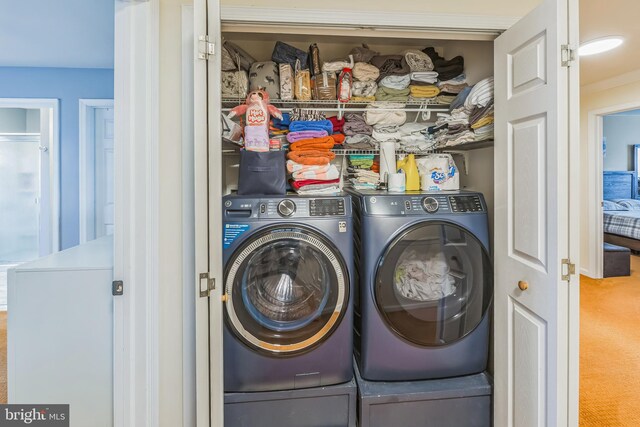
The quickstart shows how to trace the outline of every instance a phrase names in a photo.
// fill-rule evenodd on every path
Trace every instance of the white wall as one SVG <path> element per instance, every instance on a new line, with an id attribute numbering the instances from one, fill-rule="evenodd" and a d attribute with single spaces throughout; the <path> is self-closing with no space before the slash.
<path id="1" fill-rule="evenodd" d="M 633 170 L 634 165 L 633 160 L 633 146 L 640 143 L 640 115 L 611 115 L 603 117 L 603 135 L 606 139 L 606 155 L 603 160 L 604 171 L 617 171 Z"/>

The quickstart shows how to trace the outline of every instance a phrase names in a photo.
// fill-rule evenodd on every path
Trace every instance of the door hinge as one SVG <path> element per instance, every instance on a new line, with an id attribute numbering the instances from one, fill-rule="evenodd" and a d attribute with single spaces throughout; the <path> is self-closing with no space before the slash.
<path id="1" fill-rule="evenodd" d="M 202 60 L 207 60 L 215 54 L 215 44 L 209 41 L 209 35 L 200 35 L 198 38 L 198 58 Z"/>
<path id="2" fill-rule="evenodd" d="M 562 259 L 561 273 L 561 277 L 563 281 L 569 281 L 571 275 L 575 275 L 576 269 L 574 264 L 568 259 Z"/>
<path id="3" fill-rule="evenodd" d="M 199 278 L 199 287 L 200 297 L 209 297 L 211 292 L 211 291 L 215 289 L 215 278 L 210 277 L 210 273 L 200 273 Z"/>
<path id="4" fill-rule="evenodd" d="M 117 281 L 113 281 L 112 284 L 112 295 L 115 296 L 119 296 L 123 295 L 124 288 L 123 283 L 124 282 L 119 280 Z"/>
<path id="5" fill-rule="evenodd" d="M 561 65 L 564 67 L 569 67 L 575 62 L 576 58 L 576 50 L 571 47 L 572 46 L 566 45 L 562 45 L 561 48 Z"/>

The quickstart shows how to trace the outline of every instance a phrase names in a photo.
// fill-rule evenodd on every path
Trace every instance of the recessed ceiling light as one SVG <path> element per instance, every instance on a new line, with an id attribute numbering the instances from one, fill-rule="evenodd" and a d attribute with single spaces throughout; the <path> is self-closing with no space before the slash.
<path id="1" fill-rule="evenodd" d="M 578 52 L 580 56 L 587 56 L 602 53 L 613 49 L 619 46 L 623 43 L 623 38 L 619 36 L 609 36 L 607 37 L 600 38 L 586 42 L 580 45 Z"/>

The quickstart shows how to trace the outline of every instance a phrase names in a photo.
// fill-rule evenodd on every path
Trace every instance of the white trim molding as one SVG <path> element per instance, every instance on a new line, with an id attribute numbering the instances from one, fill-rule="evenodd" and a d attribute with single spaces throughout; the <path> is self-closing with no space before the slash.
<path id="1" fill-rule="evenodd" d="M 607 90 L 617 87 L 629 84 L 640 82 L 640 70 L 633 70 L 633 71 L 621 74 L 607 79 L 584 85 L 581 88 L 581 94 L 582 96 Z"/>
<path id="2" fill-rule="evenodd" d="M 159 187 L 158 147 L 159 121 L 159 44 L 160 0 L 151 0 L 144 2 L 115 1 L 114 119 L 115 125 L 114 152 L 115 225 L 114 230 L 114 279 L 124 281 L 124 295 L 114 298 L 114 427 L 154 427 L 159 425 L 159 304 L 158 274 L 159 266 L 158 243 Z"/>
<path id="3" fill-rule="evenodd" d="M 603 244 L 604 238 L 602 205 L 603 195 L 603 157 L 602 153 L 603 117 L 608 115 L 640 108 L 640 100 L 629 103 L 615 105 L 594 110 L 588 112 L 587 159 L 586 170 L 593 171 L 588 177 L 588 181 L 585 185 L 589 189 L 587 193 L 587 228 L 590 232 L 587 237 L 588 241 L 588 254 L 581 268 L 582 274 L 595 279 L 601 279 L 603 275 Z"/>
<path id="4" fill-rule="evenodd" d="M 88 144 L 92 143 L 95 144 L 95 124 L 90 115 L 96 108 L 114 108 L 114 101 L 111 99 L 80 99 L 79 102 L 79 243 L 82 244 L 95 237 L 90 230 L 95 230 L 95 191 L 94 182 L 95 168 L 94 164 L 95 156 L 95 147 Z M 90 175 L 91 170 L 94 174 Z"/>
<path id="5" fill-rule="evenodd" d="M 41 126 L 40 132 L 41 144 L 46 147 L 49 155 L 49 161 L 47 165 L 49 177 L 48 201 L 50 214 L 48 223 L 45 228 L 49 237 L 48 248 L 48 253 L 54 253 L 60 250 L 60 140 L 60 131 L 61 127 L 60 123 L 59 100 L 55 99 L 6 98 L 0 98 L 0 108 L 8 108 L 41 109 L 41 114 L 40 122 Z M 48 110 L 49 114 L 45 116 L 42 112 L 42 110 Z"/>

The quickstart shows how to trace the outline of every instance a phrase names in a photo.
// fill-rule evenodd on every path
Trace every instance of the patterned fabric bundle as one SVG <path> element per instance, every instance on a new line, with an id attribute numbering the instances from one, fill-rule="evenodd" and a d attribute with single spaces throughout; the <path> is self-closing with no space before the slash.
<path id="1" fill-rule="evenodd" d="M 222 71 L 222 77 L 221 86 L 222 97 L 234 97 L 243 98 L 247 96 L 249 84 L 247 71 L 239 70 L 241 71 Z"/>
<path id="2" fill-rule="evenodd" d="M 367 82 L 359 81 L 354 81 L 352 85 L 352 97 L 374 97 L 378 87 L 377 83 L 374 81 L 365 81 Z"/>
<path id="3" fill-rule="evenodd" d="M 416 50 L 411 49 L 404 52 L 405 61 L 406 61 L 412 72 L 425 71 L 430 71 L 434 69 L 434 65 L 430 57 L 426 53 Z"/>

